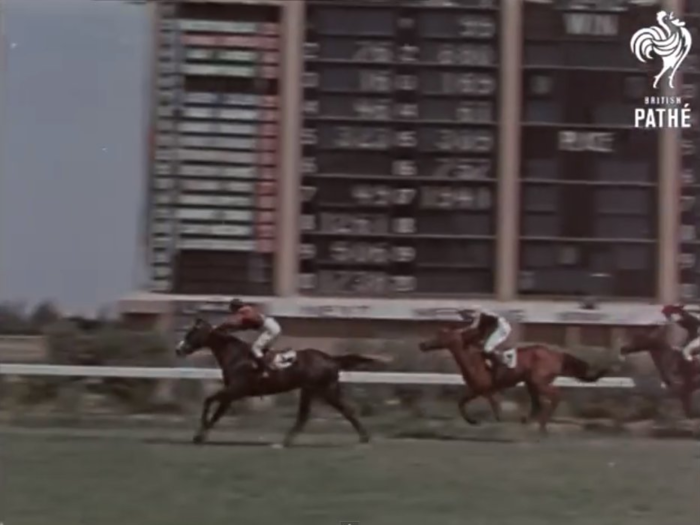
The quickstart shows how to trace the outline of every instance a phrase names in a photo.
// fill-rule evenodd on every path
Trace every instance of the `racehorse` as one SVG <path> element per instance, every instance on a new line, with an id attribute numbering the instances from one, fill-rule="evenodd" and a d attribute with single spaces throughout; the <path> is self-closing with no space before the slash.
<path id="1" fill-rule="evenodd" d="M 419 348 L 424 352 L 443 349 L 448 349 L 457 363 L 468 389 L 459 402 L 459 409 L 462 416 L 469 424 L 477 424 L 466 412 L 466 405 L 474 399 L 482 396 L 488 398 L 500 391 L 524 383 L 531 401 L 530 414 L 522 419 L 526 423 L 538 416 L 540 432 L 546 433 L 548 422 L 560 401 L 560 390 L 552 384 L 557 376 L 570 376 L 585 382 L 595 382 L 608 372 L 608 369 L 593 371 L 588 363 L 572 355 L 555 350 L 543 343 L 521 344 L 515 348 L 515 367 L 501 370 L 495 383 L 483 352 L 475 344 L 480 338 L 477 330 L 445 327 L 440 329 L 432 339 L 420 343 Z M 497 414 L 496 418 L 500 421 L 500 409 L 497 404 L 491 402 Z M 548 400 L 547 406 L 543 409 L 541 403 Z"/>
<path id="2" fill-rule="evenodd" d="M 700 364 L 697 360 L 687 361 L 681 353 L 673 348 L 667 341 L 665 326 L 658 327 L 654 326 L 635 330 L 622 347 L 621 352 L 623 356 L 643 352 L 648 352 L 661 377 L 662 381 L 672 392 L 680 398 L 684 413 L 688 418 L 692 418 L 692 397 L 694 391 L 700 389 Z"/>
<path id="3" fill-rule="evenodd" d="M 192 440 L 196 443 L 202 443 L 211 429 L 234 401 L 249 397 L 275 394 L 301 389 L 296 421 L 285 437 L 283 444 L 289 447 L 297 434 L 302 431 L 308 419 L 313 399 L 321 399 L 340 413 L 350 422 L 359 436 L 360 442 L 365 443 L 370 440 L 370 436 L 343 399 L 339 382 L 339 371 L 352 369 L 361 365 L 382 362 L 377 358 L 353 354 L 333 356 L 316 349 L 306 349 L 294 352 L 284 352 L 268 351 L 266 358 L 275 361 L 287 361 L 264 377 L 260 374 L 252 357 L 250 345 L 227 332 L 215 329 L 207 320 L 197 318 L 177 347 L 176 354 L 182 358 L 204 348 L 210 348 L 223 374 L 224 387 L 204 400 L 199 429 Z M 214 402 L 218 404 L 213 414 L 209 417 L 210 408 Z"/>

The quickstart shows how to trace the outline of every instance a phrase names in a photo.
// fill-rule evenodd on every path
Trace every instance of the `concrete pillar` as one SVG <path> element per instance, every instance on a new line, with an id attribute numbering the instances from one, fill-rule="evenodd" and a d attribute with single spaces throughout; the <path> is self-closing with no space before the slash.
<path id="1" fill-rule="evenodd" d="M 282 87 L 281 100 L 282 108 L 280 136 L 283 138 L 281 148 L 278 173 L 278 205 L 275 268 L 275 293 L 278 297 L 295 295 L 297 286 L 299 233 L 298 224 L 300 212 L 300 149 L 301 123 L 303 58 L 303 44 L 305 29 L 305 1 L 281 2 L 282 16 Z"/>
<path id="2" fill-rule="evenodd" d="M 517 295 L 517 280 L 519 265 L 519 230 L 520 226 L 519 197 L 521 87 L 522 79 L 521 63 L 522 45 L 522 17 L 523 7 L 520 1 L 502 2 L 500 43 L 501 47 L 500 56 L 501 63 L 500 90 L 499 153 L 497 226 L 496 255 L 496 295 L 499 300 L 514 300 Z"/>
<path id="3" fill-rule="evenodd" d="M 681 136 L 679 129 L 667 129 L 661 131 L 661 139 L 659 161 L 658 205 L 659 209 L 658 220 L 658 272 L 657 295 L 658 300 L 663 303 L 677 302 L 679 298 L 679 272 L 678 259 L 680 239 L 679 235 L 680 223 L 680 144 Z M 680 95 L 682 83 L 682 67 L 676 77 L 675 90 L 665 85 L 665 95 Z M 665 0 L 665 7 L 680 16 L 683 6 L 683 0 Z"/>

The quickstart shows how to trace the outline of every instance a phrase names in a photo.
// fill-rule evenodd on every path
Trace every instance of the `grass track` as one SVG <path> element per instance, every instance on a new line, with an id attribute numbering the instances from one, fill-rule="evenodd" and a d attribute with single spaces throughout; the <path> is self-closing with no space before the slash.
<path id="1" fill-rule="evenodd" d="M 167 439 L 113 433 L 91 435 L 7 430 L 0 432 L 1 516 L 6 525 L 267 525 L 279 524 L 312 525 L 338 524 L 342 520 L 357 520 L 363 525 L 692 525 L 700 518 L 700 447 L 697 442 L 629 439 L 584 439 L 555 437 L 545 442 L 502 442 L 380 440 L 368 447 L 355 447 L 350 437 L 311 436 L 302 440 L 299 448 L 276 450 L 256 442 L 218 442 L 198 447 L 187 443 L 188 434 L 171 433 Z"/>

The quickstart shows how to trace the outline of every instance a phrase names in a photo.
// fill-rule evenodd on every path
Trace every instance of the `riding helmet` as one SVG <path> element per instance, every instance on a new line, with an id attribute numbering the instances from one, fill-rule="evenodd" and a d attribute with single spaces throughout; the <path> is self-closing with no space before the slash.
<path id="1" fill-rule="evenodd" d="M 671 315 L 675 313 L 679 313 L 682 309 L 682 306 L 675 304 L 677 305 L 665 305 L 662 310 L 662 313 L 667 316 Z"/>
<path id="2" fill-rule="evenodd" d="M 473 309 L 469 308 L 471 309 L 464 309 L 459 311 L 459 315 L 461 316 L 462 320 L 468 323 L 472 323 L 476 317 L 476 313 Z"/>
<path id="3" fill-rule="evenodd" d="M 230 301 L 229 306 L 229 310 L 233 313 L 237 312 L 240 308 L 244 306 L 244 302 L 237 298 L 235 298 Z"/>

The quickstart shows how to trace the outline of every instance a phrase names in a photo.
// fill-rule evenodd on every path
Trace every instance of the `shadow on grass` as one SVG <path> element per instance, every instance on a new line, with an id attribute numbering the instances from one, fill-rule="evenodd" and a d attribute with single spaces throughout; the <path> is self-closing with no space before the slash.
<path id="1" fill-rule="evenodd" d="M 388 436 L 392 439 L 411 439 L 431 441 L 452 441 L 465 442 L 488 443 L 498 443 L 507 444 L 518 443 L 518 440 L 494 436 L 464 436 L 442 433 L 431 431 L 401 431 Z"/>
<path id="2" fill-rule="evenodd" d="M 141 440 L 146 444 L 183 446 L 184 445 L 196 447 L 247 447 L 258 448 L 271 447 L 279 444 L 279 440 L 213 440 L 202 443 L 196 444 L 192 442 L 192 437 L 186 438 L 149 438 Z M 356 443 L 308 443 L 300 442 L 295 444 L 288 448 L 342 448 L 356 445 Z"/>

